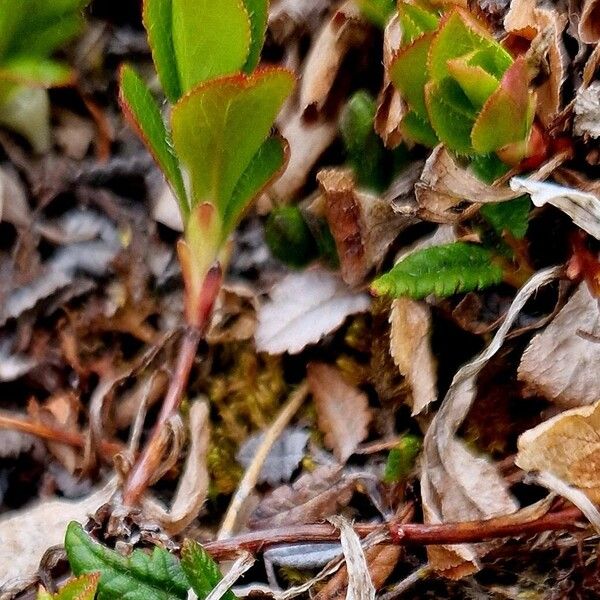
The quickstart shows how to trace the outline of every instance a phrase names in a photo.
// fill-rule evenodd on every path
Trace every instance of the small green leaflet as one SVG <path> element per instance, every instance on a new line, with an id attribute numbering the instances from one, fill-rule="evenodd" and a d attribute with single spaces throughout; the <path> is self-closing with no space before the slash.
<path id="1" fill-rule="evenodd" d="M 38 592 L 36 600 L 94 600 L 98 585 L 99 577 L 99 573 L 89 573 L 77 578 L 72 579 L 63 586 L 57 594 L 51 594 L 42 588 Z"/>
<path id="2" fill-rule="evenodd" d="M 181 564 L 188 578 L 192 588 L 200 600 L 204 600 L 222 579 L 222 574 L 213 560 L 206 552 L 201 545 L 191 540 L 186 540 L 183 544 L 181 554 Z M 236 600 L 236 596 L 229 590 L 221 597 L 225 600 Z"/>
<path id="3" fill-rule="evenodd" d="M 418 6 L 407 2 L 400 2 L 398 5 L 398 11 L 399 19 L 402 31 L 402 41 L 403 45 L 409 44 L 426 32 L 434 31 L 437 27 L 439 23 L 439 19 L 436 14 Z"/>
<path id="4" fill-rule="evenodd" d="M 383 29 L 394 12 L 395 8 L 394 0 L 358 0 L 358 6 L 364 16 L 375 25 Z"/>
<path id="5" fill-rule="evenodd" d="M 511 200 L 499 203 L 484 204 L 480 209 L 480 213 L 500 236 L 507 230 L 515 239 L 523 239 L 527 233 L 529 212 L 531 208 L 531 202 L 528 196 L 524 196 Z"/>
<path id="6" fill-rule="evenodd" d="M 264 42 L 267 26 L 269 0 L 244 0 L 245 7 L 250 21 L 251 37 L 251 42 L 246 62 L 243 69 L 248 74 L 252 72 L 257 66 L 260 60 L 260 57 Z"/>
<path id="7" fill-rule="evenodd" d="M 386 463 L 383 481 L 389 484 L 397 483 L 406 478 L 414 467 L 416 459 L 420 452 L 422 447 L 422 442 L 420 438 L 410 434 L 406 434 L 401 439 L 397 445 L 391 449 Z"/>
<path id="8" fill-rule="evenodd" d="M 249 76 L 238 75 L 209 82 L 183 97 L 173 109 L 171 116 L 174 146 L 177 154 L 190 174 L 194 203 L 210 202 L 216 205 L 221 215 L 228 214 L 228 207 L 238 182 L 269 135 L 273 123 L 283 103 L 293 88 L 294 78 L 289 72 L 281 69 L 263 69 Z"/>
<path id="9" fill-rule="evenodd" d="M 374 293 L 381 296 L 397 297 L 406 296 L 416 299 L 421 299 L 431 294 L 441 297 L 446 297 L 454 294 L 481 289 L 500 283 L 503 277 L 502 268 L 493 262 L 491 253 L 482 247 L 471 244 L 458 242 L 416 251 L 396 264 L 391 270 L 374 281 L 371 288 Z"/>
<path id="10" fill-rule="evenodd" d="M 189 206 L 179 165 L 170 144 L 170 137 L 166 129 L 160 110 L 149 89 L 132 67 L 124 65 L 120 73 L 120 98 L 122 109 L 140 135 L 173 189 L 178 200 L 181 212 L 184 217 L 189 213 Z"/>

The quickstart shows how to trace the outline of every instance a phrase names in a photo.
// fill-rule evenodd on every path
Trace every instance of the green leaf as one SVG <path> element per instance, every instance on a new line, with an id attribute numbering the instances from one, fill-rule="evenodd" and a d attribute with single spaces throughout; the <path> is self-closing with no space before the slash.
<path id="1" fill-rule="evenodd" d="M 402 437 L 397 446 L 390 450 L 386 464 L 383 479 L 385 483 L 392 484 L 400 482 L 408 476 L 414 467 L 416 459 L 420 452 L 422 447 L 422 442 L 420 438 L 411 434 L 407 434 Z"/>
<path id="2" fill-rule="evenodd" d="M 173 15 L 173 7 L 172 0 L 143 0 L 143 22 L 146 30 L 154 64 L 165 95 L 170 102 L 175 103 L 182 95 L 182 86 L 180 81 L 173 40 L 173 29 L 172 25 Z"/>
<path id="3" fill-rule="evenodd" d="M 287 161 L 289 151 L 286 141 L 278 137 L 267 138 L 259 149 L 238 181 L 225 208 L 223 218 L 223 238 L 225 239 L 237 225 L 247 207 L 273 179 L 276 175 L 282 171 Z"/>
<path id="4" fill-rule="evenodd" d="M 480 209 L 480 213 L 496 232 L 500 236 L 507 230 L 515 239 L 523 239 L 527 233 L 529 212 L 531 208 L 531 202 L 528 196 L 524 196 L 504 202 L 488 204 L 483 205 Z"/>
<path id="5" fill-rule="evenodd" d="M 429 76 L 437 82 L 449 76 L 448 61 L 479 50 L 492 49 L 497 55 L 497 61 L 506 70 L 512 62 L 510 54 L 499 45 L 493 38 L 490 32 L 485 29 L 470 13 L 457 7 L 452 10 L 443 18 L 439 28 L 432 41 L 428 62 Z"/>
<path id="6" fill-rule="evenodd" d="M 120 73 L 120 102 L 125 115 L 136 129 L 155 159 L 173 189 L 178 200 L 181 212 L 184 217 L 189 213 L 189 206 L 182 176 L 177 159 L 171 147 L 170 137 L 166 129 L 160 110 L 149 89 L 132 67 L 124 65 Z"/>
<path id="7" fill-rule="evenodd" d="M 400 2 L 398 5 L 398 12 L 402 33 L 402 45 L 409 44 L 426 32 L 434 31 L 438 27 L 439 19 L 436 14 L 414 4 L 407 2 Z"/>
<path id="8" fill-rule="evenodd" d="M 473 146 L 476 151 L 483 154 L 499 150 L 509 144 L 527 140 L 533 121 L 535 109 L 533 95 L 529 88 L 528 66 L 524 57 L 519 57 L 505 73 L 499 87 L 489 98 L 481 110 L 473 127 L 471 137 Z"/>
<path id="9" fill-rule="evenodd" d="M 242 0 L 176 0 L 172 0 L 172 21 L 173 43 L 182 90 L 184 94 L 197 85 L 214 78 L 235 73 L 243 68 L 249 56 L 251 37 L 251 27 L 249 17 Z"/>
<path id="10" fill-rule="evenodd" d="M 404 137 L 415 142 L 431 148 L 435 147 L 439 142 L 437 135 L 431 126 L 428 120 L 418 115 L 413 111 L 409 111 L 403 118 L 400 124 L 401 131 Z"/>
<path id="11" fill-rule="evenodd" d="M 425 103 L 424 88 L 428 79 L 426 67 L 429 49 L 434 33 L 426 33 L 407 46 L 401 49 L 390 68 L 390 76 L 395 86 L 400 92 L 411 108 L 415 113 L 423 118 L 428 117 Z"/>
<path id="12" fill-rule="evenodd" d="M 244 0 L 245 7 L 250 21 L 251 39 L 249 51 L 247 59 L 243 69 L 247 73 L 251 73 L 259 63 L 261 52 L 263 47 L 267 27 L 268 9 L 269 4 L 268 0 Z"/>
<path id="13" fill-rule="evenodd" d="M 102 600 L 183 600 L 187 598 L 190 584 L 178 560 L 164 549 L 155 548 L 151 555 L 136 549 L 130 556 L 126 557 L 97 543 L 89 537 L 78 523 L 72 521 L 66 531 L 65 546 L 70 566 L 76 575 L 95 572 L 100 573 L 100 578 L 97 599 Z"/>
<path id="14" fill-rule="evenodd" d="M 460 86 L 473 105 L 477 108 L 481 108 L 494 91 L 498 88 L 500 82 L 486 71 L 480 65 L 471 65 L 467 57 L 462 57 L 457 59 L 452 59 L 447 62 L 448 69 L 451 76 Z"/>
<path id="15" fill-rule="evenodd" d="M 426 85 L 425 94 L 429 118 L 432 127 L 440 141 L 450 149 L 460 154 L 470 155 L 474 153 L 471 141 L 471 132 L 476 115 L 476 111 L 469 100 L 460 87 L 454 80 L 447 78 L 439 82 L 431 81 Z"/>
<path id="16" fill-rule="evenodd" d="M 28 8 L 27 3 L 13 0 L 0 0 L 0 59 L 4 58 L 22 19 L 26 13 Z"/>
<path id="17" fill-rule="evenodd" d="M 395 10 L 395 5 L 394 0 L 359 0 L 358 5 L 361 12 L 370 22 L 379 27 L 384 28 Z"/>
<path id="18" fill-rule="evenodd" d="M 73 71 L 67 66 L 51 59 L 45 59 L 38 57 L 20 56 L 8 60 L 0 64 L 0 79 L 8 80 L 13 82 L 35 87 L 41 87 L 46 88 L 64 86 L 73 82 Z"/>
<path id="19" fill-rule="evenodd" d="M 200 544 L 188 539 L 184 541 L 181 553 L 181 565 L 189 581 L 192 588 L 200 600 L 204 600 L 222 579 L 222 575 L 217 565 Z M 236 600 L 236 596 L 229 590 L 221 597 L 225 600 Z"/>
<path id="20" fill-rule="evenodd" d="M 377 107 L 375 99 L 368 92 L 361 90 L 354 94 L 345 107 L 341 118 L 340 129 L 350 164 L 355 174 L 359 186 L 379 192 L 385 188 L 387 181 L 384 165 L 386 151 L 380 138 L 374 130 L 373 124 Z"/>
<path id="21" fill-rule="evenodd" d="M 295 268 L 301 268 L 318 257 L 318 249 L 312 233 L 305 220 L 300 209 L 296 206 L 281 206 L 273 209 L 270 214 L 265 225 L 265 239 L 273 255 L 282 262 Z"/>
<path id="22" fill-rule="evenodd" d="M 171 118 L 175 151 L 190 174 L 192 189 L 192 204 L 203 202 L 215 203 L 222 217 L 226 213 L 228 205 L 237 184 L 268 135 L 282 104 L 293 88 L 294 79 L 290 72 L 280 69 L 263 69 L 248 77 L 241 74 L 208 82 L 181 99 L 173 109 Z"/>
<path id="23" fill-rule="evenodd" d="M 395 265 L 391 270 L 374 281 L 371 288 L 375 294 L 393 297 L 407 296 L 417 299 L 421 299 L 431 294 L 442 297 L 489 287 L 502 281 L 503 273 L 500 266 L 492 262 L 492 254 L 481 246 L 458 242 L 416 251 Z"/>
<path id="24" fill-rule="evenodd" d="M 43 589 L 39 589 L 36 600 L 93 600 L 95 596 L 98 585 L 99 573 L 89 573 L 77 578 L 72 579 L 63 586 L 57 594 L 51 594 Z"/>

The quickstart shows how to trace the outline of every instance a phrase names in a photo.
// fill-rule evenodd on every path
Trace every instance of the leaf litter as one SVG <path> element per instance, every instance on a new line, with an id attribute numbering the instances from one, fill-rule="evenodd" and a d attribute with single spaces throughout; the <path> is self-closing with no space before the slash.
<path id="1" fill-rule="evenodd" d="M 122 489 L 149 443 L 163 400 L 178 377 L 179 341 L 185 337 L 184 294 L 174 243 L 184 226 L 175 195 L 127 127 L 116 101 L 115 65 L 123 60 L 135 66 L 156 95 L 147 43 L 137 13 L 93 4 L 94 25 L 61 56 L 78 70 L 77 87 L 50 93 L 52 146 L 38 156 L 19 135 L 1 132 L 0 200 L 0 597 L 109 598 L 128 591 L 90 573 L 114 559 L 125 579 L 160 597 L 229 599 L 256 591 L 275 598 L 463 597 L 482 596 L 596 597 L 594 529 L 599 527 L 600 484 L 596 476 L 599 348 L 598 101 L 598 3 L 486 2 L 344 2 L 224 2 L 229 27 L 250 27 L 248 52 L 267 27 L 263 61 L 292 69 L 299 82 L 275 120 L 288 166 L 265 187 L 220 255 L 224 282 L 182 388 L 181 408 L 158 434 L 162 456 L 137 507 L 123 505 Z M 395 65 L 409 38 L 443 48 L 446 22 L 459 23 L 472 54 L 446 57 L 456 89 L 441 98 L 466 121 L 473 118 L 469 87 L 460 72 L 490 84 L 505 51 L 526 70 L 533 99 L 530 130 L 514 147 L 481 157 L 451 149 L 456 131 L 418 111 L 394 79 Z M 311 248 L 307 265 L 281 260 L 263 229 L 271 211 L 297 206 L 300 221 L 284 223 L 278 243 L 287 249 Z M 181 70 L 165 84 L 164 64 L 158 70 L 170 101 L 196 68 L 181 54 Z M 214 68 L 245 49 L 233 34 L 227 55 L 215 54 Z M 235 561 L 224 578 L 200 544 L 219 558 Z M 64 542 L 74 579 L 51 548 Z M 186 165 L 195 182 L 177 187 L 187 195 L 198 180 L 198 165 Z M 156 569 L 154 578 L 131 567 L 136 562 Z M 434 82 L 423 83 L 423 95 L 432 104 Z M 347 114 L 368 107 L 348 129 Z M 251 186 L 258 176 L 249 171 L 239 180 Z M 241 5 L 249 22 L 235 20 Z M 375 282 L 386 276 L 388 294 Z"/>

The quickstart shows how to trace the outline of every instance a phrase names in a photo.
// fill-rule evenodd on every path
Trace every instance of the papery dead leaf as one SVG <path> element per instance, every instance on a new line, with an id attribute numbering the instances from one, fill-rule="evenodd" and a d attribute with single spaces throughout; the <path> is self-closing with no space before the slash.
<path id="1" fill-rule="evenodd" d="M 21 580 L 26 580 L 36 573 L 41 559 L 48 548 L 63 543 L 65 531 L 69 522 L 74 521 L 85 523 L 88 517 L 109 500 L 116 489 L 116 482 L 112 481 L 89 496 L 78 501 L 56 500 L 39 503 L 21 510 L 4 514 L 0 520 L 0 563 L 2 567 L 0 574 L 0 590 L 7 591 Z"/>
<path id="2" fill-rule="evenodd" d="M 262 529 L 306 523 L 325 518 L 337 512 L 339 508 L 346 506 L 350 502 L 354 488 L 354 479 L 344 475 L 340 466 L 324 466 L 301 476 L 292 484 L 279 487 L 274 490 L 262 500 L 252 515 L 249 525 L 253 529 Z"/>
<path id="3" fill-rule="evenodd" d="M 518 452 L 515 462 L 519 467 L 527 471 L 547 471 L 565 482 L 582 490 L 593 502 L 600 503 L 600 401 L 593 405 L 575 408 L 563 412 L 522 434 L 518 441 Z"/>
<path id="4" fill-rule="evenodd" d="M 510 188 L 519 194 L 529 194 L 534 205 L 540 207 L 548 203 L 554 206 L 568 215 L 576 225 L 597 239 L 600 239 L 600 198 L 595 194 L 550 183 L 517 177 L 513 177 L 510 182 Z"/>
<path id="5" fill-rule="evenodd" d="M 273 486 L 289 481 L 294 471 L 298 466 L 305 454 L 305 449 L 311 434 L 305 429 L 287 427 L 272 446 L 262 468 L 257 483 L 262 483 L 266 482 Z M 247 470 L 264 438 L 265 433 L 260 433 L 249 436 L 240 448 L 236 456 L 237 461 Z"/>
<path id="6" fill-rule="evenodd" d="M 594 82 L 588 87 L 582 88 L 577 92 L 573 106 L 574 118 L 573 130 L 575 135 L 585 137 L 596 139 L 600 138 L 600 82 Z"/>
<path id="7" fill-rule="evenodd" d="M 439 145 L 433 151 L 426 162 L 419 182 L 415 186 L 415 192 L 420 214 L 426 220 L 441 223 L 456 223 L 471 217 L 477 210 L 482 203 L 496 203 L 513 199 L 520 195 L 506 186 L 494 186 L 484 183 L 467 168 L 459 165 L 444 146 Z M 465 201 L 472 203 L 465 207 Z"/>
<path id="8" fill-rule="evenodd" d="M 600 0 L 584 0 L 580 18 L 578 30 L 580 38 L 583 42 L 591 44 L 600 41 Z"/>
<path id="9" fill-rule="evenodd" d="M 595 337 L 600 335 L 600 312 L 597 299 L 592 296 L 586 284 L 581 282 L 578 289 L 547 328 L 533 338 L 523 355 L 518 371 L 518 378 L 526 384 L 526 392 L 530 395 L 541 395 L 564 407 L 571 408 L 590 404 L 596 401 L 599 393 L 597 375 L 600 364 L 600 345 Z"/>
<path id="10" fill-rule="evenodd" d="M 391 201 L 356 189 L 356 183 L 351 171 L 346 169 L 323 169 L 317 176 L 323 195 L 324 212 L 335 242 L 341 265 L 342 279 L 351 286 L 359 285 L 371 270 L 383 261 L 389 247 L 402 230 L 414 222 L 413 217 L 395 213 Z"/>
<path id="11" fill-rule="evenodd" d="M 529 298 L 542 286 L 556 278 L 560 271 L 557 267 L 539 272 L 530 279 L 518 293 L 504 321 L 488 347 L 476 358 L 462 367 L 456 374 L 439 410 L 431 422 L 424 439 L 424 449 L 421 473 L 421 484 L 424 519 L 426 523 L 436 523 L 484 519 L 514 513 L 519 507 L 508 491 L 508 486 L 494 464 L 485 457 L 474 454 L 463 441 L 456 437 L 456 433 L 475 399 L 477 391 L 477 376 L 486 364 L 500 349 L 513 323 Z M 452 578 L 459 578 L 479 569 L 479 557 L 490 550 L 490 544 L 463 544 L 450 546 L 433 546 L 428 548 L 429 561 L 433 568 Z"/>
<path id="12" fill-rule="evenodd" d="M 566 78 L 567 68 L 567 53 L 562 40 L 562 33 L 567 23 L 567 18 L 565 14 L 560 12 L 558 7 L 537 6 L 537 0 L 513 0 L 504 21 L 506 31 L 522 37 L 531 42 L 528 54 L 529 62 L 542 71 L 545 76 L 541 84 L 536 87 L 537 107 L 537 113 L 544 125 L 549 126 L 554 118 L 559 113 L 561 106 L 561 93 L 563 84 Z"/>
<path id="13" fill-rule="evenodd" d="M 348 0 L 338 8 L 313 42 L 309 53 L 304 64 L 303 75 L 300 92 L 300 106 L 303 112 L 310 108 L 318 111 L 322 109 L 330 92 L 344 57 L 352 46 L 359 45 L 364 40 L 368 24 L 363 20 L 359 9 L 353 0 Z"/>
<path id="14" fill-rule="evenodd" d="M 314 33 L 318 27 L 331 4 L 330 0 L 305 0 L 300 3 L 295 0 L 280 0 L 276 2 L 272 2 L 269 8 L 269 29 L 278 43 L 283 44 L 287 42 L 290 38 L 297 36 L 303 33 Z"/>
<path id="15" fill-rule="evenodd" d="M 397 147 L 402 140 L 402 134 L 400 128 L 400 124 L 408 109 L 406 103 L 391 81 L 389 70 L 394 57 L 400 48 L 402 35 L 398 14 L 395 14 L 388 23 L 384 31 L 383 53 L 384 75 L 383 87 L 378 97 L 378 102 L 374 125 L 374 129 L 382 139 L 386 147 L 391 149 Z"/>
<path id="16" fill-rule="evenodd" d="M 246 285 L 238 284 L 226 284 L 222 287 L 214 307 L 209 328 L 206 335 L 207 341 L 212 344 L 247 340 L 253 338 L 257 325 L 257 312 L 259 305 L 258 299 L 253 289 Z"/>
<path id="17" fill-rule="evenodd" d="M 258 313 L 258 324 L 255 337 L 258 350 L 272 354 L 287 352 L 294 354 L 299 352 L 309 344 L 318 342 L 322 337 L 338 328 L 349 315 L 366 311 L 371 303 L 367 295 L 352 292 L 337 275 L 319 268 L 315 268 L 298 273 L 289 274 L 274 286 L 270 293 L 271 299 L 261 306 Z"/>
<path id="18" fill-rule="evenodd" d="M 7 222 L 19 228 L 28 227 L 31 223 L 31 211 L 27 201 L 22 183 L 18 180 L 17 176 L 6 168 L 0 169 L 0 222 Z"/>
<path id="19" fill-rule="evenodd" d="M 437 377 L 436 362 L 433 356 L 430 343 L 431 327 L 431 316 L 429 307 L 424 303 L 405 298 L 398 298 L 392 304 L 389 320 L 391 325 L 390 342 L 390 352 L 402 375 L 407 378 L 412 391 L 412 415 L 419 414 L 437 399 Z"/>
<path id="20" fill-rule="evenodd" d="M 358 445 L 367 437 L 372 415 L 366 394 L 346 382 L 337 368 L 323 363 L 312 363 L 308 365 L 307 378 L 317 414 L 318 426 L 325 436 L 325 444 L 332 449 L 339 462 L 343 465 L 352 454 Z"/>
<path id="21" fill-rule="evenodd" d="M 144 507 L 146 513 L 161 524 L 169 534 L 176 535 L 188 526 L 198 515 L 208 493 L 209 477 L 207 466 L 207 455 L 210 438 L 210 424 L 208 402 L 201 400 L 197 400 L 192 404 L 189 415 L 190 445 L 184 469 L 171 506 L 168 512 L 155 501 L 147 500 Z"/>

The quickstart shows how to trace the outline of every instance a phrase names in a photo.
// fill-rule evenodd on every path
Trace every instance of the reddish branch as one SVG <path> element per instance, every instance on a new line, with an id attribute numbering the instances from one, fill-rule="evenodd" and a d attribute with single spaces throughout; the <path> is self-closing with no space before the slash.
<path id="1" fill-rule="evenodd" d="M 502 517 L 479 521 L 439 524 L 389 524 L 390 536 L 393 542 L 402 545 L 426 545 L 474 543 L 502 538 L 537 534 L 548 531 L 576 530 L 583 515 L 575 506 L 566 509 L 549 513 L 537 519 L 519 524 L 507 523 L 506 518 Z M 216 559 L 223 559 L 234 555 L 241 550 L 258 552 L 276 544 L 288 544 L 306 542 L 335 541 L 339 539 L 339 530 L 328 524 L 309 524 L 304 525 L 250 532 L 229 539 L 216 541 L 205 544 L 204 548 Z M 383 525 L 379 524 L 355 524 L 354 529 L 360 537 L 365 537 Z"/>

